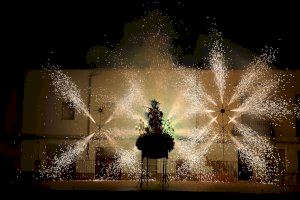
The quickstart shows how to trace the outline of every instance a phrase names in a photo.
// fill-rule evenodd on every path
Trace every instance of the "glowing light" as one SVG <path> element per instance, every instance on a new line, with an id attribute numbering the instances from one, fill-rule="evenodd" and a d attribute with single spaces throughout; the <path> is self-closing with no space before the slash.
<path id="1" fill-rule="evenodd" d="M 118 100 L 117 101 L 112 114 L 105 122 L 106 125 L 108 123 L 115 118 L 120 117 L 124 117 L 132 119 L 136 121 L 142 118 L 139 114 L 134 113 L 134 109 L 133 106 L 138 102 L 142 105 L 146 105 L 146 101 L 144 97 L 143 92 L 141 89 L 140 85 L 132 79 L 128 82 L 130 82 L 130 86 L 126 93 L 123 96 L 123 97 Z"/>
<path id="2" fill-rule="evenodd" d="M 41 171 L 41 174 L 47 177 L 54 178 L 60 178 L 62 174 L 68 170 L 69 165 L 75 162 L 77 158 L 85 149 L 87 145 L 90 140 L 94 135 L 94 133 L 88 136 L 77 142 L 76 142 L 74 146 L 70 145 L 67 148 L 60 156 L 55 155 L 52 166 L 48 167 L 46 166 L 44 170 Z"/>
<path id="3" fill-rule="evenodd" d="M 230 110 L 238 113 L 235 115 L 249 114 L 254 115 L 257 117 L 263 118 L 268 117 L 268 118 L 273 120 L 283 118 L 284 118 L 292 112 L 288 109 L 288 105 L 289 105 L 287 101 L 279 97 L 274 97 L 272 94 L 277 87 L 275 81 L 271 80 L 260 85 L 260 89 L 259 87 L 251 96 L 247 98 L 243 104 L 237 108 Z"/>
<path id="4" fill-rule="evenodd" d="M 187 73 L 181 73 L 182 78 L 182 85 L 181 83 L 184 98 L 186 99 L 189 106 L 187 110 L 179 117 L 184 118 L 189 118 L 196 114 L 199 115 L 204 115 L 209 111 L 208 106 L 209 108 L 209 104 L 217 105 L 215 101 L 213 100 L 211 96 L 206 93 L 202 84 L 200 80 L 198 80 L 198 77 L 193 73 L 185 74 Z"/>
<path id="5" fill-rule="evenodd" d="M 140 170 L 141 170 L 140 166 L 140 162 L 138 158 L 139 152 L 139 151 L 136 147 L 132 147 L 134 148 L 128 150 L 121 148 L 117 150 L 117 152 L 118 164 L 123 171 L 128 174 L 129 178 L 136 179 L 138 179 L 140 175 Z"/>
<path id="6" fill-rule="evenodd" d="M 251 93 L 258 87 L 255 87 L 255 83 L 257 83 L 264 80 L 268 75 L 269 72 L 270 74 L 270 68 L 267 64 L 265 60 L 264 61 L 261 57 L 257 57 L 244 71 L 246 72 L 242 75 L 241 79 L 238 84 L 235 88 L 235 90 L 228 104 L 229 105 L 239 98 L 244 97 L 247 93 Z"/>
<path id="7" fill-rule="evenodd" d="M 52 79 L 52 85 L 54 86 L 55 92 L 60 97 L 67 102 L 71 102 L 74 104 L 76 111 L 85 115 L 90 118 L 93 123 L 95 123 L 95 121 L 91 115 L 88 111 L 88 110 L 80 95 L 80 90 L 77 86 L 71 79 L 69 76 L 64 73 L 60 69 L 50 70 L 50 75 Z"/>
<path id="8" fill-rule="evenodd" d="M 225 63 L 225 59 L 220 45 L 217 41 L 209 55 L 210 69 L 214 77 L 211 81 L 217 88 L 217 95 L 211 94 L 199 77 L 198 71 L 173 69 L 178 79 L 176 86 L 179 93 L 174 99 L 164 122 L 164 128 L 177 136 L 175 140 L 176 159 L 183 161 L 182 169 L 184 173 L 190 170 L 194 173 L 200 173 L 206 175 L 208 179 L 212 180 L 214 176 L 212 168 L 207 165 L 206 155 L 215 148 L 213 143 L 217 143 L 226 137 L 231 139 L 235 145 L 236 149 L 242 152 L 242 161 L 255 170 L 258 177 L 264 182 L 268 182 L 270 178 L 270 171 L 274 174 L 278 173 L 277 167 L 280 160 L 275 148 L 266 136 L 247 125 L 240 122 L 239 118 L 245 114 L 264 120 L 280 121 L 292 113 L 289 109 L 289 102 L 279 95 L 278 89 L 283 78 L 280 74 L 275 74 L 267 65 L 268 58 L 264 56 L 257 58 L 244 70 L 239 70 L 241 77 L 231 96 L 226 84 L 230 85 L 228 77 L 229 73 Z M 138 151 L 135 146 L 125 148 L 118 139 L 136 138 L 143 128 L 131 129 L 123 129 L 115 127 L 110 129 L 106 128 L 101 130 L 95 137 L 105 136 L 109 144 L 116 152 L 116 172 L 121 168 L 131 177 L 135 179 L 139 176 L 141 169 L 138 157 Z M 129 86 L 120 98 L 115 98 L 116 103 L 112 113 L 105 122 L 105 125 L 117 118 L 129 119 L 136 122 L 144 119 L 143 114 L 135 108 L 143 108 L 147 103 L 145 91 L 149 88 L 136 76 L 124 73 L 125 78 L 129 82 Z M 89 117 L 94 121 L 88 112 L 79 95 L 80 92 L 74 83 L 64 74 L 59 70 L 52 73 L 53 84 L 63 99 L 74 102 L 79 111 Z M 82 142 L 75 149 L 67 151 L 60 159 L 56 159 L 56 167 L 51 171 L 58 171 L 65 166 L 74 161 L 75 157 L 85 148 L 87 142 Z M 196 126 L 181 127 L 173 130 L 174 124 L 181 125 L 182 120 L 191 121 L 196 118 Z M 165 78 L 165 74 L 161 74 L 164 69 L 158 71 L 158 66 L 148 69 L 147 74 L 152 74 Z M 166 83 L 168 79 L 164 78 L 161 82 L 153 83 L 153 87 L 168 91 Z M 232 126 L 237 129 L 240 135 L 235 137 L 229 134 Z M 163 62 L 156 61 L 161 68 Z M 240 99 L 244 99 L 241 104 L 236 103 Z M 276 163 L 270 168 L 271 161 Z M 87 141 L 91 138 L 83 140 Z"/>
<path id="9" fill-rule="evenodd" d="M 222 52 L 221 45 L 220 46 L 218 42 L 216 42 L 213 47 L 210 53 L 210 60 L 211 69 L 215 76 L 215 82 L 219 90 L 220 98 L 221 103 L 223 104 L 224 99 L 224 95 L 226 87 L 226 80 L 228 76 L 227 69 L 227 68 L 225 65 L 225 60 Z"/>

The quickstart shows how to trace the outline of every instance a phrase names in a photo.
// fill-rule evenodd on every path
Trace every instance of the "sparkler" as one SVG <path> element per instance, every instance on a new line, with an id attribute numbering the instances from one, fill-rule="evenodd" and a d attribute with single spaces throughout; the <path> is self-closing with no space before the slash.
<path id="1" fill-rule="evenodd" d="M 270 179 L 268 172 L 277 173 L 277 166 L 280 161 L 275 148 L 266 136 L 241 122 L 239 118 L 246 114 L 262 120 L 280 121 L 293 113 L 289 108 L 289 102 L 277 93 L 280 88 L 280 83 L 284 77 L 273 73 L 263 56 L 257 58 L 244 69 L 239 71 L 242 75 L 231 96 L 228 85 L 230 81 L 228 77 L 229 73 L 220 44 L 216 42 L 209 55 L 209 63 L 213 78 L 210 83 L 214 83 L 218 91 L 218 95 L 211 94 L 197 73 L 197 71 L 175 70 L 180 79 L 176 84 L 179 93 L 176 97 L 167 116 L 171 118 L 177 116 L 174 124 L 180 125 L 183 120 L 190 120 L 194 117 L 200 120 L 199 124 L 194 127 L 182 127 L 174 130 L 174 134 L 183 137 L 175 137 L 175 149 L 177 153 L 175 157 L 185 161 L 183 168 L 211 176 L 213 176 L 211 167 L 207 166 L 206 156 L 213 148 L 215 142 L 221 140 L 225 143 L 224 137 L 228 137 L 243 154 L 243 161 L 255 170 L 257 175 L 262 181 Z M 118 117 L 138 121 L 144 117 L 134 109 L 138 107 L 142 107 L 146 105 L 145 87 L 142 80 L 137 81 L 137 78 L 125 74 L 130 86 L 121 98 L 117 100 L 111 116 L 106 120 L 105 124 Z M 116 128 L 109 130 L 102 130 L 102 134 L 109 138 L 110 145 L 114 147 L 116 151 L 118 166 L 127 171 L 131 177 L 136 177 L 141 170 L 136 148 L 126 149 L 118 142 L 116 138 L 137 138 L 138 131 Z M 67 75 L 60 70 L 54 70 L 51 75 L 56 91 L 64 100 L 73 102 L 80 113 L 85 115 L 95 122 L 80 97 L 80 91 Z M 77 147 L 73 150 L 69 151 L 56 161 L 56 166 L 53 171 L 58 171 L 64 166 L 71 162 L 85 146 L 86 142 L 82 142 L 81 147 Z M 228 135 L 230 129 L 229 125 L 234 125 L 241 136 Z M 155 83 L 152 87 L 161 87 L 169 81 L 161 80 L 163 84 Z M 275 161 L 271 170 L 268 166 L 270 161 Z M 179 113 L 178 107 L 183 107 L 184 113 Z M 240 98 L 244 98 L 243 102 L 239 104 Z M 146 74 L 151 74 L 151 67 Z M 88 141 L 92 135 L 83 141 Z"/>
<path id="2" fill-rule="evenodd" d="M 55 92 L 57 95 L 67 102 L 72 102 L 74 105 L 76 110 L 81 114 L 83 114 L 90 118 L 93 123 L 97 123 L 95 121 L 89 112 L 85 104 L 82 99 L 80 94 L 80 90 L 77 86 L 68 75 L 64 73 L 59 69 L 51 70 L 51 71 L 50 75 L 52 79 L 52 85 L 54 86 Z"/>

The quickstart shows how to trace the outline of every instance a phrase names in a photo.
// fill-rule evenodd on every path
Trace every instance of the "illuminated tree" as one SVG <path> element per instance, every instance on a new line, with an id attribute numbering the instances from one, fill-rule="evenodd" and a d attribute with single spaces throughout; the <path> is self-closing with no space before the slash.
<path id="1" fill-rule="evenodd" d="M 142 157 L 155 158 L 155 159 L 162 158 L 167 158 L 168 156 L 168 152 L 170 152 L 174 147 L 174 138 L 167 132 L 173 129 L 168 128 L 166 130 L 163 125 L 163 112 L 161 112 L 159 108 L 159 104 L 156 100 L 152 100 L 151 103 L 151 107 L 147 108 L 150 110 L 146 113 L 146 115 L 148 119 L 148 125 L 144 130 L 144 131 L 139 137 L 136 142 L 136 145 L 138 149 L 142 151 Z"/>

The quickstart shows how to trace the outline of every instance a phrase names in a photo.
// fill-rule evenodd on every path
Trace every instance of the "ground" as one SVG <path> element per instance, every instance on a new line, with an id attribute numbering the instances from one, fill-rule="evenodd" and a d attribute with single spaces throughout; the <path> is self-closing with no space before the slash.
<path id="1" fill-rule="evenodd" d="M 57 197 L 67 197 L 67 199 L 80 198 L 90 196 L 99 196 L 120 197 L 123 199 L 131 198 L 129 199 L 146 199 L 150 198 L 156 200 L 157 196 L 160 198 L 166 196 L 166 199 L 183 199 L 196 197 L 198 199 L 221 199 L 227 198 L 232 200 L 235 199 L 283 199 L 287 200 L 292 199 L 299 199 L 300 195 L 299 186 L 295 189 L 284 187 L 284 188 L 268 184 L 251 184 L 246 182 L 232 183 L 207 183 L 191 181 L 172 181 L 168 187 L 163 188 L 159 182 L 149 182 L 148 187 L 140 188 L 138 181 L 99 181 L 95 180 L 85 181 L 73 180 L 71 181 L 54 181 L 33 185 L 20 185 L 17 187 L 9 188 L 13 190 L 3 190 L 4 192 L 8 192 L 13 196 L 15 195 L 23 197 L 27 196 L 31 199 L 45 197 L 53 199 Z"/>
<path id="2" fill-rule="evenodd" d="M 167 191 L 174 191 L 197 192 L 229 192 L 252 193 L 256 194 L 271 193 L 280 193 L 285 191 L 279 187 L 275 185 L 267 184 L 250 184 L 245 182 L 233 183 L 207 183 L 191 181 L 172 181 L 168 187 L 162 188 L 162 185 L 158 182 L 149 182 L 148 187 L 146 186 L 140 189 L 138 181 L 101 181 L 97 180 L 91 181 L 59 181 L 49 182 L 42 185 L 48 189 L 55 190 L 88 190 L 111 191 L 154 191 L 162 190 Z"/>

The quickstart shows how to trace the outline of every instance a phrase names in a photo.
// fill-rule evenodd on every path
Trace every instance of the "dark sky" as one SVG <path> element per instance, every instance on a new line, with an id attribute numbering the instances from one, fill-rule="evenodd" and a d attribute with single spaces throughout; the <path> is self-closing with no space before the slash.
<path id="1" fill-rule="evenodd" d="M 211 1 L 206 2 L 202 1 L 144 1 L 122 1 L 110 0 L 89 4 L 84 1 L 77 3 L 71 2 L 51 3 L 19 3 L 2 6 L 5 13 L 2 17 L 2 47 L 5 52 L 2 62 L 18 68 L 39 68 L 47 63 L 47 58 L 51 58 L 55 63 L 67 68 L 86 67 L 85 60 L 85 54 L 90 47 L 100 44 L 114 47 L 122 37 L 124 23 L 140 18 L 146 12 L 153 9 L 157 9 L 171 18 L 176 30 L 180 36 L 179 40 L 187 53 L 192 52 L 198 35 L 202 33 L 207 34 L 209 29 L 216 26 L 211 25 L 215 22 L 218 30 L 222 32 L 223 36 L 240 45 L 247 48 L 256 53 L 260 53 L 261 49 L 267 45 L 279 49 L 276 65 L 283 68 L 300 68 L 298 52 L 300 31 L 298 30 L 300 15 L 295 4 L 288 2 L 284 4 L 270 2 L 264 4 L 254 1 L 235 3 L 223 3 Z"/>

